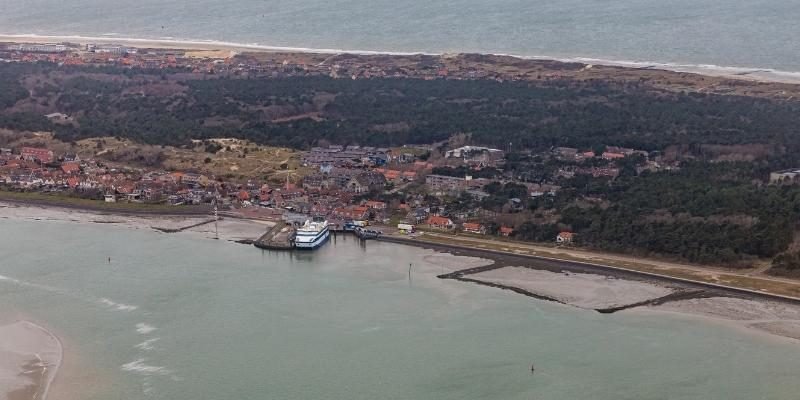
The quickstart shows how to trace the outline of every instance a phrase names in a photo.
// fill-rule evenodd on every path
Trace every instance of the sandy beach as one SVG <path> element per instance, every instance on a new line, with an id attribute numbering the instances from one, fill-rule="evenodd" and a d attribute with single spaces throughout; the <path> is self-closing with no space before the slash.
<path id="1" fill-rule="evenodd" d="M 546 271 L 532 268 L 509 266 L 468 275 L 471 280 L 522 289 L 534 294 L 553 299 L 567 305 L 590 310 L 598 310 L 637 304 L 658 299 L 673 293 L 677 293 L 677 289 L 660 283 L 629 280 L 597 274 Z M 721 296 L 711 296 L 664 302 L 665 304 L 637 306 L 625 309 L 619 312 L 645 315 L 662 314 L 689 316 L 775 338 L 800 340 L 800 306 L 781 302 Z"/>
<path id="2" fill-rule="evenodd" d="M 618 279 L 613 277 L 593 274 L 560 273 L 529 268 L 511 267 L 504 267 L 470 275 L 471 279 L 520 288 L 544 296 L 556 299 L 563 303 L 586 309 L 603 309 L 637 303 L 647 300 L 662 297 L 674 292 L 669 288 L 649 283 Z"/>
<path id="3" fill-rule="evenodd" d="M 223 217 L 215 224 L 210 216 L 146 215 L 118 215 L 64 208 L 27 205 L 0 202 L 0 219 L 6 218 L 45 221 L 55 221 L 117 225 L 135 229 L 147 229 L 162 232 L 174 232 L 164 234 L 182 234 L 205 238 L 216 238 L 217 233 L 220 240 L 240 241 L 256 239 L 267 231 L 275 223 L 268 221 Z"/>
<path id="4" fill-rule="evenodd" d="M 47 398 L 48 392 L 61 364 L 63 357 L 63 351 L 61 343 L 57 338 L 45 329 L 29 321 L 19 321 L 0 327 L 0 399 L 15 400 L 43 400 Z"/>
<path id="5" fill-rule="evenodd" d="M 395 52 L 368 50 L 293 47 L 206 40 L 155 39 L 94 36 L 64 35 L 36 35 L 0 34 L 0 42 L 50 43 L 57 42 L 68 42 L 82 44 L 119 44 L 142 48 L 154 48 L 184 50 L 196 52 L 214 52 L 215 56 L 225 57 L 245 52 L 264 52 L 310 54 L 340 54 L 404 56 L 415 55 L 445 55 L 445 54 L 425 52 Z M 528 56 L 516 54 L 490 54 L 529 60 L 562 62 L 567 63 L 581 63 L 590 66 L 620 67 L 635 70 L 661 70 L 680 73 L 689 73 L 712 77 L 760 82 L 800 84 L 800 72 L 782 71 L 772 69 L 666 63 L 659 63 L 643 61 L 625 61 L 591 58 L 562 58 L 543 56 Z"/>

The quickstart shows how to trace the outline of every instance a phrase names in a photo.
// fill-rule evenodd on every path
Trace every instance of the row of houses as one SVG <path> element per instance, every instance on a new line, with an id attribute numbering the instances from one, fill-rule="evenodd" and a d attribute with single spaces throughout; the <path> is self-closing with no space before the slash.
<path id="1" fill-rule="evenodd" d="M 391 149 L 385 148 L 365 147 L 354 145 L 349 146 L 333 145 L 326 147 L 315 147 L 303 155 L 302 160 L 305 166 L 322 167 L 344 167 L 367 166 L 379 166 L 384 165 L 391 159 L 392 155 Z"/>

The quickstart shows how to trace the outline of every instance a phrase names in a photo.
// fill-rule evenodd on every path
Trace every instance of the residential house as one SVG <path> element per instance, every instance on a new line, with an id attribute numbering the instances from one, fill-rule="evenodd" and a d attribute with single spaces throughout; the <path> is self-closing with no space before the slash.
<path id="1" fill-rule="evenodd" d="M 208 184 L 209 180 L 206 176 L 200 174 L 194 173 L 186 173 L 181 177 L 181 182 L 192 187 L 205 186 Z"/>
<path id="2" fill-rule="evenodd" d="M 431 216 L 426 220 L 426 224 L 433 228 L 438 229 L 444 229 L 449 230 L 454 228 L 453 221 L 448 218 L 440 216 Z"/>
<path id="3" fill-rule="evenodd" d="M 625 157 L 625 154 L 612 152 L 606 151 L 601 156 L 603 159 L 611 161 L 612 160 L 616 160 L 621 159 Z"/>
<path id="4" fill-rule="evenodd" d="M 482 235 L 486 233 L 486 228 L 482 225 L 483 224 L 466 222 L 462 224 L 462 230 L 465 232 L 471 233 L 480 234 Z"/>
<path id="5" fill-rule="evenodd" d="M 513 228 L 505 226 L 501 226 L 499 230 L 500 235 L 506 237 L 508 237 L 512 235 L 514 231 Z"/>
<path id="6" fill-rule="evenodd" d="M 365 202 L 364 205 L 370 209 L 379 210 L 386 210 L 388 205 L 384 202 L 378 201 L 374 201 L 370 200 Z"/>
<path id="7" fill-rule="evenodd" d="M 578 149 L 574 148 L 564 147 L 557 147 L 553 149 L 553 154 L 560 158 L 565 159 L 575 159 L 578 152 Z"/>
<path id="8" fill-rule="evenodd" d="M 78 163 L 74 162 L 66 162 L 61 165 L 61 169 L 65 174 L 70 175 L 75 175 L 80 173 L 80 166 Z"/>
<path id="9" fill-rule="evenodd" d="M 369 209 L 364 206 L 350 206 L 346 207 L 341 207 L 334 209 L 333 213 L 332 213 L 335 218 L 346 220 L 364 220 L 368 219 L 369 215 Z"/>
<path id="10" fill-rule="evenodd" d="M 356 175 L 349 180 L 346 186 L 346 190 L 355 193 L 367 193 L 369 192 L 383 189 L 386 183 L 385 177 L 380 173 L 373 171 L 365 171 Z"/>
<path id="11" fill-rule="evenodd" d="M 558 234 L 556 238 L 556 242 L 562 244 L 567 244 L 572 242 L 574 237 L 574 233 L 566 231 L 563 231 Z"/>
<path id="12" fill-rule="evenodd" d="M 80 157 L 77 154 L 73 153 L 68 153 L 64 155 L 63 160 L 65 162 L 78 162 L 80 161 Z"/>
<path id="13" fill-rule="evenodd" d="M 419 224 L 427 219 L 429 214 L 425 209 L 418 208 L 410 211 L 405 218 L 415 224 Z"/>
<path id="14" fill-rule="evenodd" d="M 314 190 L 318 191 L 323 189 L 327 187 L 327 178 L 322 174 L 316 173 L 303 177 L 302 188 L 306 190 Z"/>
<path id="15" fill-rule="evenodd" d="M 775 172 L 771 172 L 769 180 L 770 183 L 794 183 L 800 181 L 800 169 L 790 169 L 788 170 L 779 171 Z"/>

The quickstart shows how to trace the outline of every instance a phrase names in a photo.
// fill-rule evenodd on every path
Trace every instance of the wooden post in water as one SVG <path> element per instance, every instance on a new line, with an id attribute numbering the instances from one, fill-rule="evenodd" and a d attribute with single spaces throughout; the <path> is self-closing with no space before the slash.
<path id="1" fill-rule="evenodd" d="M 216 200 L 214 200 L 214 208 L 215 228 L 215 239 L 217 240 L 219 239 L 218 232 L 218 209 Z"/>

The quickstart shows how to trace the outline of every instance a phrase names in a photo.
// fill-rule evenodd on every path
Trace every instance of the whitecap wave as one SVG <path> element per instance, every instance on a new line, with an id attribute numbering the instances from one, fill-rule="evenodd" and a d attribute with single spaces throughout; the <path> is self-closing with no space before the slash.
<path id="1" fill-rule="evenodd" d="M 149 339 L 145 341 L 134 346 L 134 347 L 138 349 L 147 351 L 155 349 L 154 348 L 153 343 L 154 343 L 161 339 L 157 337 L 155 338 Z"/>
<path id="2" fill-rule="evenodd" d="M 138 306 L 114 302 L 114 301 L 107 298 L 100 298 L 99 302 L 111 308 L 113 308 L 119 311 L 123 311 L 128 312 L 137 310 Z"/>
<path id="3" fill-rule="evenodd" d="M 136 360 L 122 365 L 120 369 L 127 372 L 131 372 L 146 376 L 150 376 L 155 375 L 165 376 L 170 374 L 173 372 L 165 367 L 161 366 L 150 365 L 146 364 L 147 359 L 141 358 Z"/>
<path id="4" fill-rule="evenodd" d="M 156 330 L 157 330 L 157 328 L 151 325 L 144 323 L 137 323 L 136 325 L 136 329 L 137 333 L 145 335 L 151 333 Z"/>

